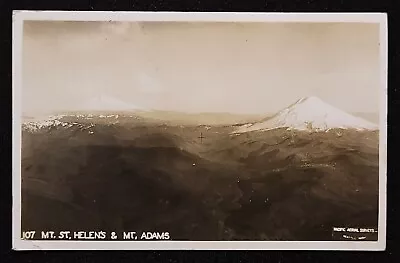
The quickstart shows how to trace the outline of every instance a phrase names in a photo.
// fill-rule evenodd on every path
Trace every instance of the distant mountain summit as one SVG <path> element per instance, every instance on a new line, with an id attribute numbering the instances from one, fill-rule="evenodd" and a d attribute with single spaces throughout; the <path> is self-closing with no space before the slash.
<path id="1" fill-rule="evenodd" d="M 144 109 L 136 105 L 130 104 L 122 101 L 115 98 L 111 97 L 101 94 L 101 95 L 95 97 L 91 99 L 79 107 L 78 110 L 87 111 L 123 111 L 140 110 L 144 110 Z"/>
<path id="2" fill-rule="evenodd" d="M 270 130 L 280 128 L 299 130 L 326 131 L 335 128 L 349 129 L 366 130 L 378 130 L 378 126 L 361 118 L 354 116 L 332 106 L 315 97 L 306 97 L 299 100 L 295 103 L 280 111 L 271 118 L 254 123 L 241 126 L 235 133 L 241 133 L 260 130 Z"/>

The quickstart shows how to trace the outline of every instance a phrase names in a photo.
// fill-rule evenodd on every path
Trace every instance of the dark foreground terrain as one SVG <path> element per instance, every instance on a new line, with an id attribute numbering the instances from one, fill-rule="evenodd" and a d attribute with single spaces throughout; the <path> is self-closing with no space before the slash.
<path id="1" fill-rule="evenodd" d="M 153 123 L 120 121 L 111 125 L 108 120 L 68 120 L 76 123 L 70 127 L 57 126 L 34 131 L 23 130 L 22 159 L 22 230 L 85 231 L 97 230 L 112 231 L 168 231 L 172 240 L 332 240 L 332 226 L 377 227 L 378 205 L 378 133 L 336 130 L 320 133 L 310 133 L 279 130 L 233 135 L 234 126 L 203 126 L 159 125 Z"/>

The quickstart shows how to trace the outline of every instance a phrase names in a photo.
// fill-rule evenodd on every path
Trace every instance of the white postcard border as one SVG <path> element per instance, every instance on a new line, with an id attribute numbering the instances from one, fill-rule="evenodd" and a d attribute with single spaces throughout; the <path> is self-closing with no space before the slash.
<path id="1" fill-rule="evenodd" d="M 13 147 L 12 151 L 13 155 L 13 217 L 12 240 L 14 250 L 175 250 L 179 249 L 190 250 L 358 250 L 381 251 L 386 249 L 386 200 L 387 128 L 387 44 L 387 15 L 383 13 L 243 13 L 184 12 L 117 12 L 101 11 L 97 12 L 91 11 L 13 11 L 13 55 L 12 65 L 13 71 Z M 21 232 L 21 113 L 22 60 L 23 20 L 60 21 L 165 21 L 198 22 L 333 22 L 360 23 L 380 23 L 381 91 L 380 103 L 379 180 L 379 196 L 378 241 L 241 241 L 59 241 L 37 241 L 20 239 Z"/>

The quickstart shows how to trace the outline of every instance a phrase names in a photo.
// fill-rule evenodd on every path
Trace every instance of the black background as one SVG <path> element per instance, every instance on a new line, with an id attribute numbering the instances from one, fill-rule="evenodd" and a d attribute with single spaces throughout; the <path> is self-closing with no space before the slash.
<path id="1" fill-rule="evenodd" d="M 83 0 L 72 0 L 68 1 L 56 0 L 39 0 L 5 1 L 0 0 L 0 49 L 1 53 L 0 60 L 1 121 L 0 126 L 0 175 L 1 197 L 0 201 L 1 213 L 0 229 L 1 245 L 1 262 L 105 262 L 109 263 L 116 262 L 250 262 L 355 262 L 363 263 L 370 262 L 400 262 L 398 258 L 400 246 L 398 233 L 400 220 L 396 217 L 399 186 L 398 181 L 398 156 L 394 154 L 400 133 L 398 125 L 396 121 L 400 102 L 398 88 L 399 59 L 400 54 L 399 45 L 399 10 L 395 5 L 396 1 L 342 0 L 292 0 L 288 1 L 278 0 L 237 0 L 233 1 L 225 0 L 171 1 L 153 0 L 132 1 L 110 0 L 97 1 Z M 11 163 L 12 155 L 12 71 L 11 67 L 12 59 L 12 10 L 51 10 L 92 11 L 184 11 L 215 12 L 388 12 L 389 41 L 388 90 L 389 109 L 388 116 L 388 183 L 387 190 L 388 194 L 387 223 L 387 248 L 385 252 L 344 252 L 322 251 L 193 251 L 62 251 L 47 251 L 19 252 L 11 251 L 11 237 L 12 223 L 11 214 L 12 200 L 11 185 L 12 167 Z"/>

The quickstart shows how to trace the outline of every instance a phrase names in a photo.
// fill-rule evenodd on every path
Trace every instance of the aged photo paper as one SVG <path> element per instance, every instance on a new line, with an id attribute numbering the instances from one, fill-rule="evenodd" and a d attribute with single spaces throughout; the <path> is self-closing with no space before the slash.
<path id="1" fill-rule="evenodd" d="M 386 240 L 387 21 L 384 13 L 219 13 L 131 12 L 13 11 L 13 247 L 17 250 L 95 249 L 116 250 L 187 249 L 306 250 L 385 250 Z"/>

